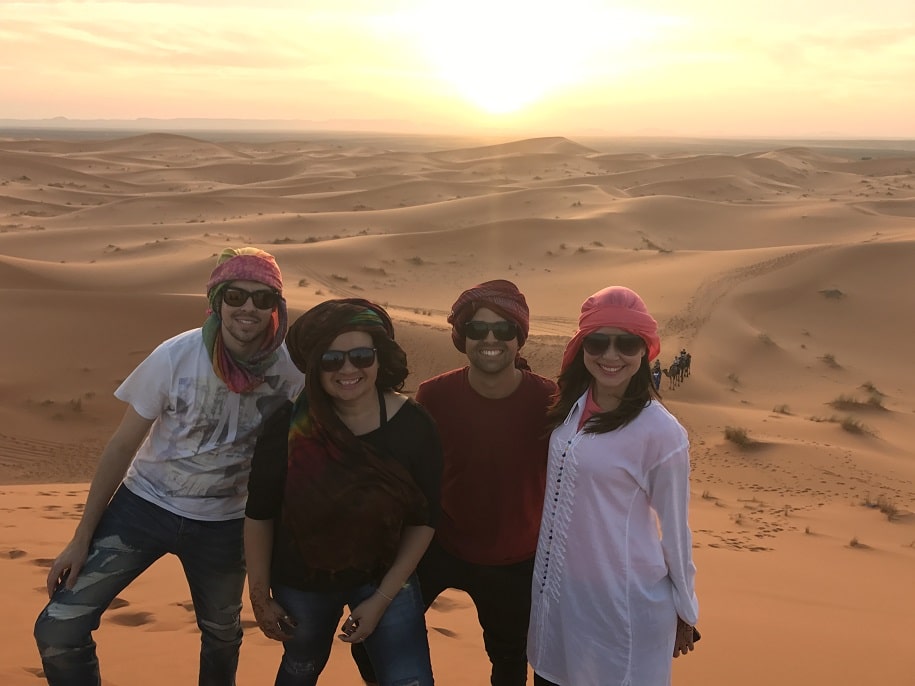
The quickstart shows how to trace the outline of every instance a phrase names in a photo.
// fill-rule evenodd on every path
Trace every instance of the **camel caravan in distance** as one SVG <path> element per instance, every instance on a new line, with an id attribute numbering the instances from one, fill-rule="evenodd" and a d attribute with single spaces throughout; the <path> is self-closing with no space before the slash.
<path id="1" fill-rule="evenodd" d="M 691 354 L 689 354 L 684 347 L 667 368 L 662 368 L 659 360 L 655 360 L 652 370 L 652 378 L 656 390 L 660 390 L 661 376 L 662 374 L 668 378 L 668 389 L 673 390 L 679 386 L 690 373 Z"/>

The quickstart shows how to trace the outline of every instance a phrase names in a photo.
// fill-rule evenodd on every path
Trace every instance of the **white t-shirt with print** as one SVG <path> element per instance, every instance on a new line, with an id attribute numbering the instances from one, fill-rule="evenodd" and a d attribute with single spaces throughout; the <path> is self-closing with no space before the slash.
<path id="1" fill-rule="evenodd" d="M 253 391 L 242 394 L 232 392 L 215 374 L 203 340 L 201 328 L 197 328 L 178 335 L 160 344 L 128 377 L 115 392 L 116 397 L 128 403 L 144 418 L 156 419 L 129 468 L 123 484 L 135 494 L 181 516 L 199 520 L 218 521 L 244 517 L 247 485 L 254 445 L 263 420 L 285 401 L 296 397 L 302 388 L 304 377 L 292 362 L 284 344 L 278 351 L 278 360 L 267 370 L 264 382 Z"/>

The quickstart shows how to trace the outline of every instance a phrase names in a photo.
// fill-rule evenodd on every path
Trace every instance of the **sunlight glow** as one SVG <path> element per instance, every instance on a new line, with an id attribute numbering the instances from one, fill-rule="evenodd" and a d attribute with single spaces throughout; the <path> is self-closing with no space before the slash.
<path id="1" fill-rule="evenodd" d="M 633 58 L 632 51 L 654 35 L 663 22 L 659 18 L 611 8 L 596 0 L 567 0 L 561 3 L 514 0 L 468 0 L 459 4 L 428 0 L 402 20 L 441 79 L 447 82 L 464 98 L 486 112 L 497 114 L 513 112 L 545 98 L 563 88 L 618 72 L 622 64 Z"/>

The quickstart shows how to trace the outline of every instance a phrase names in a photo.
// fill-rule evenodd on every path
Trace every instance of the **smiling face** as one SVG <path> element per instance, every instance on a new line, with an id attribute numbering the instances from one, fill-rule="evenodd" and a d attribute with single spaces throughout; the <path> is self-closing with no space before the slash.
<path id="1" fill-rule="evenodd" d="M 616 341 L 605 350 L 597 355 L 590 354 L 587 350 L 583 349 L 583 358 L 584 366 L 594 379 L 594 398 L 606 412 L 616 408 L 626 389 L 630 380 L 639 369 L 642 357 L 648 353 L 643 344 L 640 350 L 632 355 L 624 355 L 619 352 Z M 613 335 L 623 335 L 629 333 L 621 329 L 612 327 L 604 327 L 599 329 L 595 333 Z"/>
<path id="2" fill-rule="evenodd" d="M 245 359 L 259 350 L 262 346 L 275 308 L 259 309 L 254 304 L 253 299 L 249 297 L 244 303 L 236 307 L 227 304 L 220 298 L 221 330 L 224 344 L 238 359 Z M 237 280 L 229 283 L 228 287 L 239 288 L 249 292 L 255 292 L 261 290 L 271 291 L 269 287 L 262 283 L 254 281 Z"/>
<path id="3" fill-rule="evenodd" d="M 489 331 L 483 339 L 475 340 L 465 337 L 465 350 L 471 367 L 480 372 L 496 375 L 507 369 L 514 369 L 514 362 L 519 349 L 517 336 L 508 341 L 501 341 L 496 339 L 492 331 Z M 470 320 L 491 323 L 508 321 L 488 308 L 479 308 Z"/>
<path id="4" fill-rule="evenodd" d="M 378 375 L 378 356 L 369 367 L 361 368 L 355 367 L 347 355 L 340 370 L 329 372 L 319 370 L 321 386 L 334 403 L 340 402 L 350 404 L 356 404 L 367 401 L 373 401 L 376 393 L 375 387 Z M 351 331 L 340 334 L 329 345 L 327 350 L 348 351 L 357 348 L 373 348 L 373 339 L 369 333 L 362 331 Z"/>

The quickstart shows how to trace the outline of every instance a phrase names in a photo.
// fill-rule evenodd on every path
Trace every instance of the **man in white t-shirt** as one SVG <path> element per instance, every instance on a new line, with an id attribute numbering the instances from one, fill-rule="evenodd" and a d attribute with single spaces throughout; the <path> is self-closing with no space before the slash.
<path id="1" fill-rule="evenodd" d="M 178 556 L 188 581 L 201 638 L 199 685 L 233 686 L 242 636 L 240 615 L 245 574 L 242 537 L 249 468 L 256 436 L 263 420 L 285 401 L 297 397 L 304 379 L 291 361 L 284 345 L 287 316 L 280 271 L 272 255 L 253 247 L 223 250 L 206 286 L 211 311 L 203 326 L 177 335 L 158 346 L 115 391 L 115 396 L 128 403 L 125 415 L 101 455 L 82 516 L 73 537 L 53 563 L 46 581 L 50 600 L 37 619 L 34 632 L 49 685 L 100 685 L 99 666 L 92 634 L 112 599 L 165 553 Z"/>

